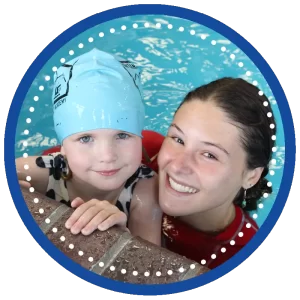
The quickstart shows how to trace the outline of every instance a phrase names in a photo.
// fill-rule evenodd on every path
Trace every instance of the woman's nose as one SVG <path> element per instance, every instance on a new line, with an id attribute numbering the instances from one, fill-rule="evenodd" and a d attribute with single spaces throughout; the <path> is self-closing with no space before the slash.
<path id="1" fill-rule="evenodd" d="M 192 166 L 193 162 L 192 158 L 189 154 L 182 152 L 183 153 L 178 153 L 174 156 L 172 161 L 171 164 L 171 168 L 174 173 L 180 174 L 190 174 L 192 171 Z"/>

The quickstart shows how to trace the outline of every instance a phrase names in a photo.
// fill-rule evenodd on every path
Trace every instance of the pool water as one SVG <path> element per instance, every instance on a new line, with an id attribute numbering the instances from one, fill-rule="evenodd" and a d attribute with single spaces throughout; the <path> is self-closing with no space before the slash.
<path id="1" fill-rule="evenodd" d="M 96 48 L 119 55 L 136 63 L 142 70 L 142 79 L 146 112 L 146 118 L 145 129 L 151 129 L 165 135 L 176 109 L 188 91 L 200 85 L 224 76 L 240 77 L 257 85 L 270 100 L 277 124 L 276 146 L 278 150 L 272 154 L 276 162 L 270 165 L 270 169 L 274 174 L 268 174 L 267 179 L 272 182 L 273 194 L 261 201 L 260 208 L 256 211 L 251 212 L 251 216 L 255 219 L 259 226 L 263 224 L 275 200 L 282 178 L 285 148 L 284 135 L 280 113 L 275 99 L 269 86 L 259 70 L 247 56 L 234 44 L 225 37 L 206 27 L 181 18 L 170 17 L 163 15 L 146 15 L 121 18 L 98 25 L 82 33 L 59 49 L 42 68 L 28 91 L 21 110 L 17 126 L 15 149 L 15 156 L 19 157 L 26 153 L 30 155 L 36 155 L 58 143 L 53 127 L 51 97 L 55 67 L 59 67 L 62 59 L 69 60 L 78 55 Z M 26 123 L 29 117 L 31 123 Z"/>

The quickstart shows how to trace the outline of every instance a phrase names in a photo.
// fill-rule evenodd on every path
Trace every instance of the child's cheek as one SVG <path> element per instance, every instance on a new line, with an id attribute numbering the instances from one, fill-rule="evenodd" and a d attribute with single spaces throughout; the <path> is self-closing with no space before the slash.
<path id="1" fill-rule="evenodd" d="M 90 165 L 89 161 L 90 161 L 88 153 L 84 153 L 77 151 L 73 151 L 71 155 L 67 157 L 68 159 L 68 163 L 70 167 L 73 171 L 84 169 L 85 169 Z"/>

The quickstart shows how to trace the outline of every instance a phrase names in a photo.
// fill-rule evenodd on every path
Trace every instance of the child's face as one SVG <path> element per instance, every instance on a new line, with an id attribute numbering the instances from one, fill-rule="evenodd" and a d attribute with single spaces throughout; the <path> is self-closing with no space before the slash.
<path id="1" fill-rule="evenodd" d="M 113 190 L 122 186 L 126 181 L 138 168 L 141 162 L 142 154 L 142 143 L 140 137 L 125 132 L 109 129 L 99 129 L 76 134 L 69 137 L 64 140 L 61 152 L 67 157 L 69 166 L 75 176 L 81 180 L 101 190 Z"/>
<path id="2" fill-rule="evenodd" d="M 239 131 L 226 116 L 224 112 L 211 102 L 203 102 L 196 100 L 185 104 L 179 109 L 174 118 L 173 123 L 163 144 L 158 157 L 159 170 L 159 199 L 162 210 L 169 215 L 178 216 L 183 216 L 210 210 L 219 206 L 231 203 L 246 179 L 246 154 L 241 145 Z"/>

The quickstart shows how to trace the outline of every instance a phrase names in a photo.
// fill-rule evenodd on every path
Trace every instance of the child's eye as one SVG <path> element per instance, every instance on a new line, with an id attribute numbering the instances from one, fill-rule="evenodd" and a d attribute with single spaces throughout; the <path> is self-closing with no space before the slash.
<path id="1" fill-rule="evenodd" d="M 130 135 L 125 133 L 121 133 L 117 134 L 117 137 L 120 139 L 126 139 L 130 137 Z"/>
<path id="2" fill-rule="evenodd" d="M 207 153 L 204 153 L 204 156 L 210 159 L 212 159 L 216 160 L 216 157 L 210 153 L 209 152 L 205 152 Z"/>
<path id="3" fill-rule="evenodd" d="M 91 136 L 84 136 L 80 138 L 79 141 L 84 144 L 92 142 L 93 140 Z"/>

